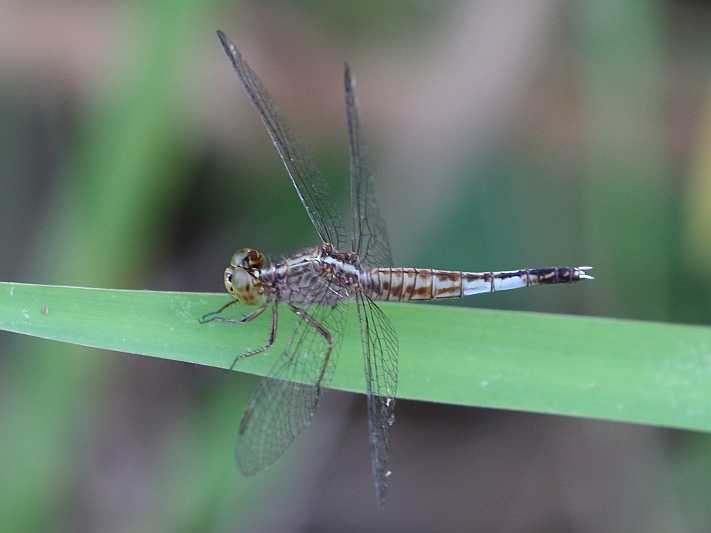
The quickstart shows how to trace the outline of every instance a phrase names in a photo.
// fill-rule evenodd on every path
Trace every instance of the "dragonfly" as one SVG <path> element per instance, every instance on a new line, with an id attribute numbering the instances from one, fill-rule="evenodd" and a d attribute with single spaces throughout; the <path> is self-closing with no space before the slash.
<path id="1" fill-rule="evenodd" d="M 469 272 L 393 266 L 391 249 L 383 216 L 378 207 L 374 178 L 369 168 L 367 149 L 361 129 L 355 79 L 347 62 L 344 69 L 345 107 L 350 156 L 351 228 L 347 234 L 325 181 L 301 146 L 295 141 L 261 80 L 225 34 L 218 30 L 218 38 L 248 96 L 255 107 L 319 238 L 319 244 L 272 263 L 261 251 L 249 247 L 236 250 L 223 274 L 224 285 L 231 298 L 223 306 L 199 319 L 203 323 L 217 321 L 229 324 L 246 324 L 271 309 L 271 328 L 263 346 L 236 355 L 230 369 L 243 359 L 265 353 L 273 346 L 277 335 L 280 308 L 296 315 L 298 324 L 289 341 L 255 391 L 244 412 L 237 432 L 236 461 L 243 475 L 254 475 L 275 462 L 311 421 L 333 374 L 346 320 L 346 301 L 355 302 L 360 332 L 367 399 L 369 455 L 377 504 L 383 505 L 390 483 L 389 455 L 398 383 L 399 340 L 393 325 L 377 301 L 414 302 L 453 298 L 529 286 L 568 283 L 592 279 L 588 267 L 561 266 L 488 272 Z M 222 313 L 238 301 L 255 309 L 240 319 L 227 318 Z"/>

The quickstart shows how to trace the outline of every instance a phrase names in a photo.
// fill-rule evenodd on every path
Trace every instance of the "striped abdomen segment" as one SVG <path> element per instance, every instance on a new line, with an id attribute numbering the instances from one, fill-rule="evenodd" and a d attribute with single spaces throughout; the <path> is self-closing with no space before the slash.
<path id="1" fill-rule="evenodd" d="M 592 278 L 587 272 L 592 267 L 552 267 L 493 272 L 467 272 L 400 267 L 396 268 L 374 268 L 364 274 L 363 285 L 373 299 L 396 301 L 425 300 L 459 297 L 481 293 L 513 289 L 535 285 L 569 283 Z"/>

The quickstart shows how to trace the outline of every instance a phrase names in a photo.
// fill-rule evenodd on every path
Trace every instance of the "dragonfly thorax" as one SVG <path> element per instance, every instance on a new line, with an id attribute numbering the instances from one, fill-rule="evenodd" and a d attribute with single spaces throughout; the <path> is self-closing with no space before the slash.
<path id="1" fill-rule="evenodd" d="M 264 303 L 265 299 L 265 290 L 259 275 L 262 268 L 266 266 L 267 260 L 265 256 L 260 251 L 248 248 L 243 248 L 234 253 L 231 259 L 230 264 L 225 270 L 224 275 L 224 284 L 227 291 L 231 296 L 240 302 L 249 305 L 258 305 Z"/>

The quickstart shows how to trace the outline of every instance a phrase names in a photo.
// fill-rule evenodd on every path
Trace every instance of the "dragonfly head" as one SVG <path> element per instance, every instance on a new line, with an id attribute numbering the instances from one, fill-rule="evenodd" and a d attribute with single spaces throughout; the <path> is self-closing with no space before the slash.
<path id="1" fill-rule="evenodd" d="M 224 276 L 224 284 L 227 291 L 232 297 L 245 304 L 250 305 L 257 305 L 263 303 L 265 299 L 264 288 L 259 276 L 259 272 L 267 263 L 266 257 L 260 252 L 253 249 L 245 248 L 239 250 L 233 254 L 229 266 L 225 269 Z"/>

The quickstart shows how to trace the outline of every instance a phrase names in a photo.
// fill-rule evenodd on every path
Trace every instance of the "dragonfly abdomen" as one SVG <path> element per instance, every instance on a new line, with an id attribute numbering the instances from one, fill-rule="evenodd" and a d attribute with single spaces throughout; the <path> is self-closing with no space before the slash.
<path id="1" fill-rule="evenodd" d="M 475 294 L 520 288 L 535 285 L 569 283 L 592 278 L 587 272 L 591 267 L 551 267 L 492 272 L 469 272 L 401 267 L 375 268 L 365 273 L 364 285 L 373 299 L 393 301 L 406 301 L 456 298 Z"/>

